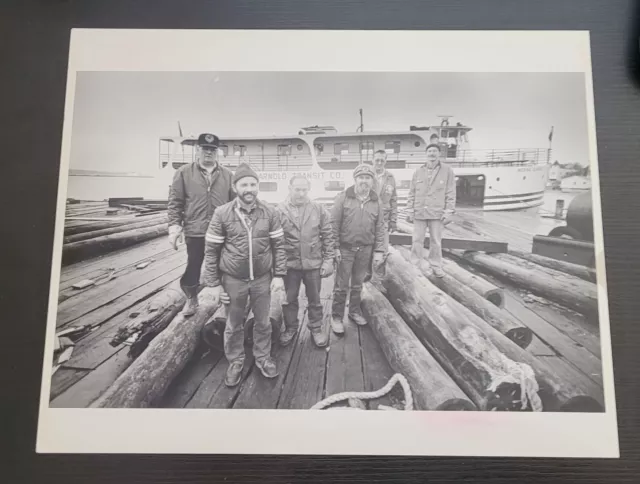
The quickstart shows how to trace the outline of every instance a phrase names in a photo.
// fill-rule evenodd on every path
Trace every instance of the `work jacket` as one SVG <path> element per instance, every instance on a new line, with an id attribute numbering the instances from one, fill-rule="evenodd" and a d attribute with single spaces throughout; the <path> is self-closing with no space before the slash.
<path id="1" fill-rule="evenodd" d="M 235 198 L 235 193 L 232 189 L 232 172 L 219 164 L 212 174 L 210 184 L 203 170 L 196 161 L 179 168 L 175 173 L 170 192 L 168 204 L 168 217 L 169 225 L 178 225 L 183 227 L 184 235 L 188 237 L 204 237 L 215 210 L 219 207 Z"/>
<path id="2" fill-rule="evenodd" d="M 372 246 L 375 252 L 386 252 L 384 217 L 381 204 L 375 191 L 371 190 L 367 201 L 363 203 L 356 197 L 355 187 L 351 186 L 336 196 L 332 209 L 331 216 L 336 242 L 336 247 L 347 247 Z"/>
<path id="3" fill-rule="evenodd" d="M 221 274 L 225 273 L 235 278 L 248 281 L 256 279 L 270 272 L 275 276 L 284 277 L 286 273 L 286 256 L 284 248 L 284 236 L 278 213 L 275 208 L 257 200 L 250 212 L 241 207 L 239 201 L 236 199 L 218 208 L 214 213 L 205 237 L 204 281 L 206 286 L 214 287 L 221 284 Z"/>
<path id="4" fill-rule="evenodd" d="M 411 181 L 407 204 L 407 208 L 408 214 L 412 215 L 414 219 L 425 220 L 441 219 L 445 213 L 450 215 L 455 211 L 456 195 L 456 184 L 454 172 L 451 167 L 439 162 L 432 171 L 432 174 L 430 178 L 426 164 L 418 168 L 414 173 Z"/>
<path id="5" fill-rule="evenodd" d="M 385 222 L 391 222 L 395 224 L 397 221 L 397 198 L 396 181 L 394 176 L 390 171 L 385 170 L 381 178 L 375 177 L 374 188 L 373 188 L 377 194 L 381 203 Z"/>
<path id="6" fill-rule="evenodd" d="M 322 205 L 316 202 L 310 201 L 298 207 L 293 206 L 288 198 L 277 206 L 284 234 L 284 245 L 287 258 L 287 269 L 308 270 L 319 269 L 324 261 L 334 261 L 333 234 L 329 212 Z M 296 214 L 296 208 L 300 212 Z"/>

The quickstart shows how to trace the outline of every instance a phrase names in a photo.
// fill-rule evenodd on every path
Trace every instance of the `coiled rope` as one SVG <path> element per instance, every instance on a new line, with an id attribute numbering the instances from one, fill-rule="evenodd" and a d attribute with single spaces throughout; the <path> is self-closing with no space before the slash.
<path id="1" fill-rule="evenodd" d="M 388 394 L 395 385 L 399 382 L 403 390 L 405 398 L 404 410 L 413 410 L 413 401 L 411 389 L 407 380 L 402 374 L 396 373 L 391 378 L 384 387 L 376 391 L 366 392 L 344 392 L 332 395 L 315 404 L 311 409 L 324 409 L 336 403 L 346 400 L 354 399 L 359 400 L 371 400 L 379 398 Z"/>

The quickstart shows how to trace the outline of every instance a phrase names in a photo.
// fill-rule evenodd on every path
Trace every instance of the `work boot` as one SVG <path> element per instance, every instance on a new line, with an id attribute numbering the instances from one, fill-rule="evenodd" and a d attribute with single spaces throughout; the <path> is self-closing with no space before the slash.
<path id="1" fill-rule="evenodd" d="M 439 267 L 432 267 L 432 270 L 435 277 L 440 278 L 444 277 L 445 274 L 444 273 L 443 269 Z"/>
<path id="2" fill-rule="evenodd" d="M 183 315 L 188 317 L 194 315 L 197 311 L 198 307 L 197 290 L 197 286 L 181 286 L 182 289 L 186 296 L 186 302 L 182 312 Z"/>
<path id="3" fill-rule="evenodd" d="M 342 320 L 339 318 L 334 316 L 331 320 L 331 328 L 333 332 L 339 335 L 340 335 L 344 334 L 345 330 Z"/>
<path id="4" fill-rule="evenodd" d="M 349 314 L 349 318 L 359 326 L 363 326 L 367 324 L 367 322 L 365 318 L 360 314 Z"/>
<path id="5" fill-rule="evenodd" d="M 318 328 L 314 328 L 310 329 L 311 334 L 315 345 L 320 348 L 327 346 L 328 342 L 328 336 L 321 326 Z"/>
<path id="6" fill-rule="evenodd" d="M 243 368 L 243 361 L 235 361 L 231 362 L 227 370 L 225 378 L 225 386 L 232 387 L 238 385 L 241 380 Z"/>
<path id="7" fill-rule="evenodd" d="M 298 328 L 294 327 L 288 327 L 280 334 L 279 341 L 281 346 L 285 346 L 289 345 L 292 340 L 293 340 L 297 333 Z"/>
<path id="8" fill-rule="evenodd" d="M 259 361 L 256 359 L 256 365 L 261 372 L 264 377 L 269 378 L 276 378 L 279 374 L 275 362 L 271 357 L 266 357 Z"/>

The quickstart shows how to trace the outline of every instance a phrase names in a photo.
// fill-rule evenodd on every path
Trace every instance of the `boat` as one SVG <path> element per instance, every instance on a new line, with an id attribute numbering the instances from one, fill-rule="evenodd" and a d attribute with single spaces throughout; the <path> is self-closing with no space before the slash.
<path id="1" fill-rule="evenodd" d="M 335 195 L 353 183 L 352 172 L 359 163 L 372 163 L 374 152 L 384 150 L 387 154 L 387 167 L 396 177 L 399 207 L 405 206 L 413 172 L 426 161 L 425 147 L 434 141 L 441 146 L 442 161 L 452 167 L 456 176 L 458 209 L 472 209 L 489 211 L 526 209 L 542 205 L 548 174 L 550 148 L 518 149 L 471 149 L 468 139 L 471 127 L 458 123 L 452 125 L 447 115 L 439 124 L 426 126 L 409 126 L 408 131 L 371 131 L 339 132 L 334 126 L 311 126 L 300 128 L 296 134 L 255 137 L 221 137 L 219 162 L 233 171 L 242 162 L 249 163 L 259 175 L 261 199 L 275 204 L 283 199 L 290 178 L 296 174 L 303 174 L 311 180 L 310 197 L 317 201 L 331 203 Z M 159 157 L 160 177 L 164 191 L 178 168 L 195 160 L 196 136 L 164 136 L 160 138 Z"/>

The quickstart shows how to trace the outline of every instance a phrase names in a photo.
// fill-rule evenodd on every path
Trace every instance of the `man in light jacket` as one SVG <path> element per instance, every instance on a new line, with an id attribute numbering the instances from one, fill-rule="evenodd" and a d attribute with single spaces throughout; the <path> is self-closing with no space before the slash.
<path id="1" fill-rule="evenodd" d="M 234 199 L 235 195 L 232 189 L 232 172 L 218 163 L 217 154 L 219 143 L 218 137 L 210 133 L 200 134 L 195 146 L 195 162 L 184 165 L 176 171 L 173 179 L 168 202 L 169 240 L 171 246 L 177 251 L 178 238 L 183 238 L 186 244 L 187 254 L 187 265 L 180 282 L 181 287 L 187 298 L 183 313 L 186 317 L 193 315 L 197 309 L 197 295 L 205 249 L 205 235 L 210 221 L 216 208 Z"/>
<path id="2" fill-rule="evenodd" d="M 374 268 L 382 263 L 384 254 L 387 250 L 382 204 L 373 188 L 375 173 L 369 164 L 359 164 L 354 171 L 355 184 L 336 196 L 331 214 L 335 240 L 335 258 L 338 263 L 334 289 L 331 326 L 334 333 L 343 334 L 345 330 L 343 322 L 347 291 L 350 287 L 349 318 L 359 326 L 367 323 L 362 314 L 360 305 L 362 286 L 373 260 Z"/>
<path id="3" fill-rule="evenodd" d="M 320 297 L 321 279 L 329 276 L 333 273 L 334 253 L 332 228 L 329 213 L 321 204 L 310 200 L 308 194 L 310 187 L 310 181 L 302 175 L 295 175 L 290 180 L 288 198 L 277 207 L 280 214 L 284 235 L 287 258 L 287 274 L 284 279 L 286 294 L 286 302 L 283 306 L 283 314 L 285 329 L 280 336 L 280 343 L 284 346 L 288 345 L 296 335 L 299 326 L 298 315 L 299 308 L 298 301 L 301 282 L 304 282 L 308 303 L 308 326 L 315 345 L 322 348 L 328 344 L 328 336 L 323 327 L 323 309 Z"/>
<path id="4" fill-rule="evenodd" d="M 203 295 L 219 300 L 224 299 L 223 294 L 227 295 L 229 302 L 224 338 L 224 351 L 229 364 L 224 383 L 231 387 L 237 385 L 241 380 L 245 357 L 244 346 L 245 311 L 248 300 L 254 315 L 253 352 L 256 366 L 266 378 L 276 378 L 279 373 L 271 354 L 271 336 L 272 328 L 269 318 L 272 291 L 285 289 L 283 279 L 286 274 L 286 254 L 284 248 L 284 233 L 276 209 L 258 200 L 258 175 L 246 164 L 241 164 L 233 175 L 233 184 L 237 194 L 236 199 L 218 208 L 214 213 L 206 234 L 205 270 Z"/>
<path id="5" fill-rule="evenodd" d="M 412 242 L 412 256 L 420 260 L 423 256 L 424 240 L 427 227 L 429 231 L 429 262 L 434 275 L 438 277 L 443 277 L 444 273 L 442 269 L 442 240 L 444 228 L 450 221 L 455 211 L 456 197 L 456 185 L 455 176 L 452 168 L 440 162 L 440 147 L 436 144 L 429 144 L 426 149 L 427 162 L 415 171 L 411 181 L 407 204 L 407 221 L 414 224 Z"/>

